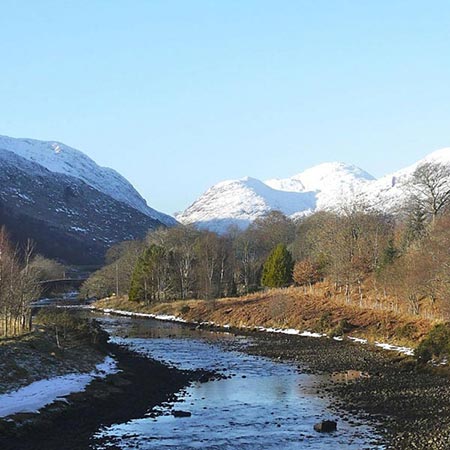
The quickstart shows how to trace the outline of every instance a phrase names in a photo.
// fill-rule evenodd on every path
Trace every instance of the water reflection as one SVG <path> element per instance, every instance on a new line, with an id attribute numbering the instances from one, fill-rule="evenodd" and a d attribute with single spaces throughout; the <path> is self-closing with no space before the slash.
<path id="1" fill-rule="evenodd" d="M 103 323 L 114 336 L 115 341 L 137 352 L 162 361 L 168 361 L 176 367 L 188 369 L 204 368 L 217 370 L 232 378 L 196 384 L 189 387 L 176 405 L 177 410 L 189 411 L 192 415 L 187 418 L 174 418 L 170 412 L 174 405 L 166 405 L 160 409 L 162 415 L 158 417 L 146 417 L 100 430 L 97 436 L 107 437 L 107 444 L 93 446 L 98 450 L 114 446 L 125 449 L 253 449 L 331 449 L 354 450 L 383 448 L 375 443 L 375 433 L 369 426 L 354 426 L 339 419 L 338 432 L 331 435 L 314 433 L 313 424 L 325 418 L 335 418 L 328 408 L 328 400 L 318 398 L 314 388 L 317 378 L 313 376 L 299 373 L 294 366 L 248 355 L 238 350 L 248 343 L 248 339 L 236 337 L 230 334 L 214 333 L 189 328 L 180 325 L 146 320 L 109 318 Z"/>

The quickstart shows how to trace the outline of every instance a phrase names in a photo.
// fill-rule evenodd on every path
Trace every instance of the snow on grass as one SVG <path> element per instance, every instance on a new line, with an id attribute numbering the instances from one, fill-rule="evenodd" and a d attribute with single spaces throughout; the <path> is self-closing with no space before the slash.
<path id="1" fill-rule="evenodd" d="M 56 401 L 65 401 L 65 397 L 72 393 L 84 391 L 87 385 L 95 379 L 104 378 L 110 374 L 118 373 L 117 362 L 108 355 L 103 362 L 98 364 L 95 369 L 89 373 L 74 373 L 37 381 L 15 391 L 0 395 L 0 417 L 6 417 L 18 413 L 35 413 L 44 407 Z"/>
<path id="2" fill-rule="evenodd" d="M 366 344 L 368 343 L 367 339 L 366 339 L 355 337 L 348 336 L 348 340 L 349 339 L 354 342 L 362 344 Z"/>
<path id="3" fill-rule="evenodd" d="M 398 346 L 391 344 L 383 343 L 379 342 L 375 342 L 375 346 L 379 347 L 385 350 L 394 351 L 410 356 L 414 356 L 414 349 L 407 347 L 402 346 Z"/>
<path id="4" fill-rule="evenodd" d="M 124 316 L 149 318 L 158 320 L 176 322 L 187 323 L 187 321 L 179 317 L 172 315 L 155 314 L 147 313 L 130 312 L 130 311 L 105 308 L 107 309 L 101 309 L 104 313 L 109 314 L 114 314 Z"/>

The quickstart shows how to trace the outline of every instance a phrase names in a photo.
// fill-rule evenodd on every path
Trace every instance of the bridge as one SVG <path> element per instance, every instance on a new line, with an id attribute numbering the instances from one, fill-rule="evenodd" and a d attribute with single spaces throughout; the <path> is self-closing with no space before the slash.
<path id="1" fill-rule="evenodd" d="M 76 289 L 80 288 L 82 284 L 86 281 L 88 277 L 82 277 L 84 278 L 78 277 L 80 278 L 68 278 L 49 280 L 44 280 L 39 283 L 42 289 L 43 294 L 49 293 L 53 291 L 62 291 L 68 288 Z"/>

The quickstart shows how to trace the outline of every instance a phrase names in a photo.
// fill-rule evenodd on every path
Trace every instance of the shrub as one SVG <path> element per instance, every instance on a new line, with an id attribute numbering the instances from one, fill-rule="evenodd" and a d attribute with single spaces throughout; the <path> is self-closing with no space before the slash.
<path id="1" fill-rule="evenodd" d="M 419 362 L 427 362 L 434 358 L 442 358 L 450 356 L 450 323 L 446 323 L 444 324 L 439 324 L 434 327 L 430 331 L 415 350 L 415 356 Z"/>
<path id="2" fill-rule="evenodd" d="M 396 329 L 395 334 L 398 338 L 403 339 L 412 339 L 414 338 L 416 333 L 417 333 L 417 326 L 412 323 L 408 323 Z"/>
<path id="3" fill-rule="evenodd" d="M 189 313 L 190 309 L 191 309 L 189 305 L 183 305 L 180 310 L 180 313 L 183 315 Z"/>
<path id="4" fill-rule="evenodd" d="M 314 328 L 316 332 L 324 333 L 329 331 L 332 325 L 332 314 L 329 312 L 324 312 L 320 317 L 317 322 Z"/>
<path id="5" fill-rule="evenodd" d="M 330 337 L 334 337 L 341 336 L 348 332 L 352 329 L 352 325 L 345 319 L 343 319 L 339 321 L 339 322 L 329 333 Z"/>

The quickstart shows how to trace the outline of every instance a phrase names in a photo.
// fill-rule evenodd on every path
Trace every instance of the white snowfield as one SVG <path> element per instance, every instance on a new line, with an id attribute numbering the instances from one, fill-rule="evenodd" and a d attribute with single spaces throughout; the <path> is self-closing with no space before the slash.
<path id="1" fill-rule="evenodd" d="M 5 417 L 19 413 L 35 413 L 44 407 L 56 401 L 65 401 L 65 397 L 72 393 L 84 391 L 87 386 L 92 380 L 105 377 L 118 372 L 116 361 L 112 358 L 108 356 L 90 373 L 76 373 L 40 380 L 14 391 L 0 395 L 0 417 Z"/>
<path id="2" fill-rule="evenodd" d="M 416 168 L 423 163 L 432 162 L 450 164 L 450 148 L 445 148 L 434 152 L 409 167 L 385 176 L 377 180 L 372 175 L 353 165 L 338 162 L 324 163 L 286 179 L 271 179 L 264 182 L 250 177 L 235 180 L 223 181 L 213 186 L 183 212 L 175 217 L 181 222 L 187 224 L 195 224 L 199 227 L 225 233 L 232 224 L 244 229 L 256 219 L 270 211 L 277 210 L 293 218 L 304 216 L 320 210 L 339 211 L 354 203 L 384 212 L 393 213 L 403 206 L 409 196 L 409 183 Z"/>
<path id="3" fill-rule="evenodd" d="M 138 210 L 148 216 L 156 219 L 168 225 L 172 225 L 176 223 L 174 219 L 149 207 L 144 199 L 127 180 L 113 169 L 101 167 L 85 154 L 80 151 L 58 142 L 15 138 L 0 135 L 0 149 L 8 150 L 29 161 L 36 163 L 50 171 L 67 175 L 79 179 L 99 191 Z"/>
<path id="4" fill-rule="evenodd" d="M 104 313 L 132 317 L 150 318 L 158 320 L 192 324 L 197 325 L 209 325 L 227 329 L 231 327 L 229 324 L 222 325 L 212 322 L 203 322 L 199 323 L 195 322 L 189 322 L 179 317 L 171 315 L 157 315 L 149 313 L 140 313 L 107 308 L 93 308 Z M 263 332 L 276 333 L 292 335 L 296 335 L 304 337 L 321 338 L 329 337 L 326 334 L 289 328 L 288 329 L 265 327 L 256 327 L 257 330 Z M 394 351 L 411 357 L 414 353 L 414 349 L 407 347 L 384 343 L 376 341 L 374 345 L 388 351 Z M 346 338 L 356 343 L 363 344 L 368 344 L 368 340 L 357 337 L 346 336 Z M 343 341 L 345 337 L 341 336 L 332 338 L 337 341 Z M 244 329 L 256 329 L 255 327 L 243 326 Z"/>

